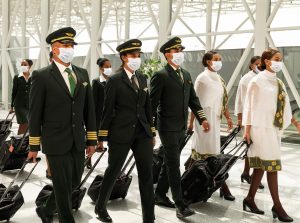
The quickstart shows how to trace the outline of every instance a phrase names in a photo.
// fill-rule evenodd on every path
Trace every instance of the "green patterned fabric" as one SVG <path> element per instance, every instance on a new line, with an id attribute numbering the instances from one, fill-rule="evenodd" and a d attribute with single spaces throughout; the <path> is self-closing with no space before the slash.
<path id="1" fill-rule="evenodd" d="M 73 76 L 72 73 L 71 69 L 70 68 L 66 68 L 65 71 L 66 72 L 68 73 L 68 77 L 70 85 L 70 91 L 72 98 L 73 96 L 75 91 L 76 85 L 76 81 Z"/>
<path id="2" fill-rule="evenodd" d="M 214 155 L 216 154 L 202 154 L 198 153 L 195 149 L 192 149 L 191 158 L 194 160 L 204 160 L 209 157 Z"/>
<path id="3" fill-rule="evenodd" d="M 285 98 L 286 92 L 284 90 L 283 86 L 283 82 L 279 79 L 277 79 L 278 87 L 277 105 L 276 112 L 274 119 L 274 125 L 277 127 L 279 127 L 280 131 L 283 127 L 283 120 L 285 103 Z"/>
<path id="4" fill-rule="evenodd" d="M 220 77 L 221 83 L 222 81 L 223 90 L 224 90 L 222 102 L 222 110 L 220 116 L 221 118 L 222 116 L 222 115 L 226 110 L 228 102 L 228 94 L 226 88 L 226 84 L 223 78 Z"/>
<path id="5" fill-rule="evenodd" d="M 265 171 L 271 172 L 280 171 L 282 169 L 281 164 L 281 160 L 263 160 L 258 157 L 249 157 L 249 160 L 250 168 L 257 168 L 261 169 Z"/>

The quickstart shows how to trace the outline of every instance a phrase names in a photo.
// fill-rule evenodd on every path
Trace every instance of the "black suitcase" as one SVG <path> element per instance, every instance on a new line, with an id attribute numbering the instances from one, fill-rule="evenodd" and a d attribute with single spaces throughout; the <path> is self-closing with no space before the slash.
<path id="1" fill-rule="evenodd" d="M 216 190 L 218 190 L 226 180 L 228 177 L 228 172 L 238 159 L 243 159 L 246 157 L 249 146 L 245 141 L 242 141 L 238 144 L 226 154 L 220 154 L 213 156 L 206 158 L 208 159 L 195 161 L 189 169 L 185 171 L 181 178 L 181 182 L 182 190 L 184 201 L 187 205 L 201 201 L 206 202 Z"/>
<path id="2" fill-rule="evenodd" d="M 72 194 L 72 209 L 76 210 L 77 211 L 80 207 L 85 194 L 87 189 L 86 187 L 83 187 L 87 180 L 98 164 L 106 151 L 106 149 L 105 149 L 98 158 L 93 165 L 79 185 L 75 188 L 73 189 Z M 53 190 L 53 186 L 51 185 L 45 185 L 40 192 L 37 197 L 35 201 L 37 207 L 43 205 L 46 201 L 52 192 Z M 90 158 L 87 158 L 85 162 L 85 167 L 88 162 Z"/>
<path id="3" fill-rule="evenodd" d="M 241 128 L 240 127 L 236 127 L 226 136 L 222 136 L 220 137 L 221 147 L 221 153 L 223 153 L 223 152 L 236 136 L 240 131 Z M 186 161 L 184 165 L 185 166 L 185 170 L 188 170 L 192 165 L 195 161 L 195 160 L 190 157 L 192 156 L 189 156 L 189 157 Z"/>
<path id="4" fill-rule="evenodd" d="M 0 120 L 0 144 L 1 146 L 10 134 L 11 132 L 10 128 L 11 129 L 14 116 L 15 116 L 15 113 L 10 113 L 10 111 L 4 120 Z"/>
<path id="5" fill-rule="evenodd" d="M 127 161 L 122 169 L 120 174 L 115 183 L 111 194 L 109 199 L 112 200 L 120 198 L 125 199 L 126 195 L 127 197 L 128 190 L 132 181 L 132 176 L 130 175 L 133 170 L 135 166 L 135 162 L 133 162 L 133 163 L 126 174 L 124 174 L 131 161 L 133 158 L 133 154 L 132 154 Z M 87 193 L 95 204 L 96 200 L 97 201 L 99 193 L 102 183 L 103 179 L 103 175 L 97 175 L 92 183 L 89 188 Z"/>
<path id="6" fill-rule="evenodd" d="M 25 168 L 26 164 L 31 163 L 30 161 L 26 161 L 16 175 L 13 180 L 7 188 L 2 184 L 0 184 L 0 221 L 6 220 L 9 221 L 21 207 L 24 203 L 24 199 L 21 190 L 24 185 L 29 178 L 35 168 L 40 160 L 40 158 L 37 158 L 37 161 L 31 169 L 27 176 L 23 181 L 20 186 L 16 185 L 14 185 L 15 180 L 19 177 L 20 173 L 23 172 L 24 168 Z"/>
<path id="7" fill-rule="evenodd" d="M 12 136 L 10 140 L 4 142 L 1 147 L 0 152 L 0 173 L 4 173 L 2 172 L 8 170 L 20 169 L 23 165 L 27 158 L 29 150 L 29 136 L 26 131 L 23 135 L 13 136 Z"/>

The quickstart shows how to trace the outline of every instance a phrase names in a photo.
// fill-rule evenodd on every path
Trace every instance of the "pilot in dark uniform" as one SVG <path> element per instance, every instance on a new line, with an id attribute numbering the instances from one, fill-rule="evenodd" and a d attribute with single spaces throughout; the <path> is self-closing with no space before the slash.
<path id="1" fill-rule="evenodd" d="M 140 54 L 142 42 L 137 39 L 132 39 L 118 46 L 117 50 L 120 54 L 122 62 L 122 68 L 110 77 L 105 87 L 105 92 L 104 109 L 99 132 L 99 147 L 103 149 L 103 141 L 108 141 L 109 151 L 108 166 L 105 172 L 98 199 L 96 203 L 95 212 L 103 222 L 113 222 L 107 211 L 106 206 L 116 180 L 131 148 L 134 155 L 139 179 L 139 185 L 142 207 L 143 223 L 153 223 L 155 218 L 154 213 L 154 200 L 152 170 L 153 152 L 153 147 L 155 132 L 152 122 L 152 115 L 146 77 L 141 73 L 137 71 L 141 63 Z"/>
<path id="2" fill-rule="evenodd" d="M 204 113 L 194 89 L 191 77 L 188 71 L 180 67 L 184 59 L 184 55 L 182 51 L 185 47 L 181 45 L 181 38 L 175 37 L 168 41 L 160 48 L 160 52 L 163 53 L 168 63 L 164 68 L 154 74 L 151 80 L 151 88 L 150 95 L 152 107 L 152 112 L 156 118 L 157 127 L 161 141 L 163 145 L 164 157 L 164 162 L 159 177 L 155 194 L 155 204 L 170 207 L 176 207 L 176 214 L 178 218 L 183 218 L 194 214 L 195 212 L 187 207 L 183 202 L 181 189 L 180 156 L 181 151 L 180 146 L 185 136 L 185 132 L 187 128 L 188 108 L 192 110 L 200 124 L 203 126 L 205 131 L 210 130 Z M 170 184 L 173 199 L 175 203 L 171 202 L 166 195 Z"/>
<path id="3" fill-rule="evenodd" d="M 58 30 L 48 35 L 46 42 L 51 45 L 53 56 L 53 62 L 48 66 L 33 72 L 29 106 L 29 125 L 30 135 L 29 139 L 30 147 L 28 158 L 34 161 L 41 146 L 43 154 L 46 154 L 51 172 L 54 191 L 50 196 L 44 205 L 37 207 L 36 211 L 43 223 L 52 222 L 52 216 L 57 210 L 60 223 L 75 223 L 72 212 L 71 198 L 72 188 L 79 186 L 84 168 L 85 151 L 91 156 L 95 151 L 95 147 L 97 140 L 94 103 L 88 74 L 86 70 L 71 64 L 74 52 L 74 39 L 76 32 L 72 27 L 67 27 Z"/>

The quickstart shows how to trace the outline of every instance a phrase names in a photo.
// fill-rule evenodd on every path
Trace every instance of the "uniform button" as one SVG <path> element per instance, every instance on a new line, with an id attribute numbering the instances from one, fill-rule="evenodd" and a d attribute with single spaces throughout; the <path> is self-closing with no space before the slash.
<path id="1" fill-rule="evenodd" d="M 137 104 L 137 107 L 139 107 L 139 104 Z"/>
<path id="2" fill-rule="evenodd" d="M 74 129 L 75 125 L 75 124 L 73 124 L 72 126 Z"/>
<path id="3" fill-rule="evenodd" d="M 73 116 L 75 116 L 75 113 L 73 111 Z"/>
<path id="4" fill-rule="evenodd" d="M 135 126 L 137 125 L 133 125 L 133 128 L 137 127 Z"/>
<path id="5" fill-rule="evenodd" d="M 137 116 L 138 117 L 140 117 L 139 113 Z"/>
<path id="6" fill-rule="evenodd" d="M 72 104 L 75 104 L 75 101 L 72 101 Z"/>

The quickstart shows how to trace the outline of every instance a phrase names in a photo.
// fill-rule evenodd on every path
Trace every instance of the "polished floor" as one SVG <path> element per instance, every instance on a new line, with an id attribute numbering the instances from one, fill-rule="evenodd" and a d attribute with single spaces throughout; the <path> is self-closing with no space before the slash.
<path id="1" fill-rule="evenodd" d="M 194 223 L 203 222 L 211 223 L 232 222 L 238 222 L 251 223 L 258 222 L 262 223 L 273 222 L 272 213 L 271 215 L 272 201 L 269 192 L 265 176 L 262 181 L 266 188 L 258 191 L 256 198 L 257 205 L 265 211 L 265 215 L 261 216 L 242 211 L 242 201 L 248 192 L 249 185 L 240 181 L 240 177 L 243 167 L 243 161 L 238 161 L 230 172 L 230 176 L 228 183 L 231 189 L 232 193 L 236 198 L 235 202 L 226 201 L 220 198 L 216 192 L 206 203 L 198 203 L 191 206 L 197 213 L 193 216 L 187 218 L 184 222 Z M 294 222 L 300 222 L 300 149 L 299 145 L 283 143 L 282 146 L 282 156 L 283 170 L 279 175 L 279 187 L 280 195 L 283 205 L 288 213 L 294 218 Z M 11 220 L 14 223 L 41 223 L 35 212 L 35 199 L 42 187 L 50 182 L 45 176 L 46 163 L 43 155 L 40 153 L 42 160 L 37 167 L 27 184 L 23 187 L 22 192 L 26 202 Z M 133 172 L 133 181 L 131 185 L 126 199 L 112 201 L 108 206 L 108 210 L 115 223 L 137 223 L 142 222 L 141 213 L 141 209 L 137 179 L 137 173 L 135 169 Z M 96 217 L 94 213 L 94 206 L 88 196 L 85 196 L 80 210 L 73 212 L 77 223 L 93 223 L 100 222 Z M 156 214 L 156 223 L 171 223 L 182 222 L 176 218 L 175 211 L 172 209 L 164 208 L 156 206 L 155 210 Z M 107 153 L 101 161 L 96 169 L 90 177 L 86 185 L 87 188 L 96 175 L 103 173 L 107 164 Z M 7 186 L 15 174 L 15 171 L 0 173 L 0 182 Z M 182 165 L 189 155 L 190 151 L 190 144 L 189 142 L 183 151 L 181 158 Z M 27 172 L 30 168 L 29 164 L 21 178 L 25 177 Z M 17 125 L 14 124 L 12 130 L 16 132 Z M 6 112 L 2 111 L 0 117 L 4 117 Z M 95 159 L 100 154 L 96 154 L 94 158 Z M 54 222 L 58 222 L 57 217 Z M 181 167 L 183 172 L 183 165 Z"/>

